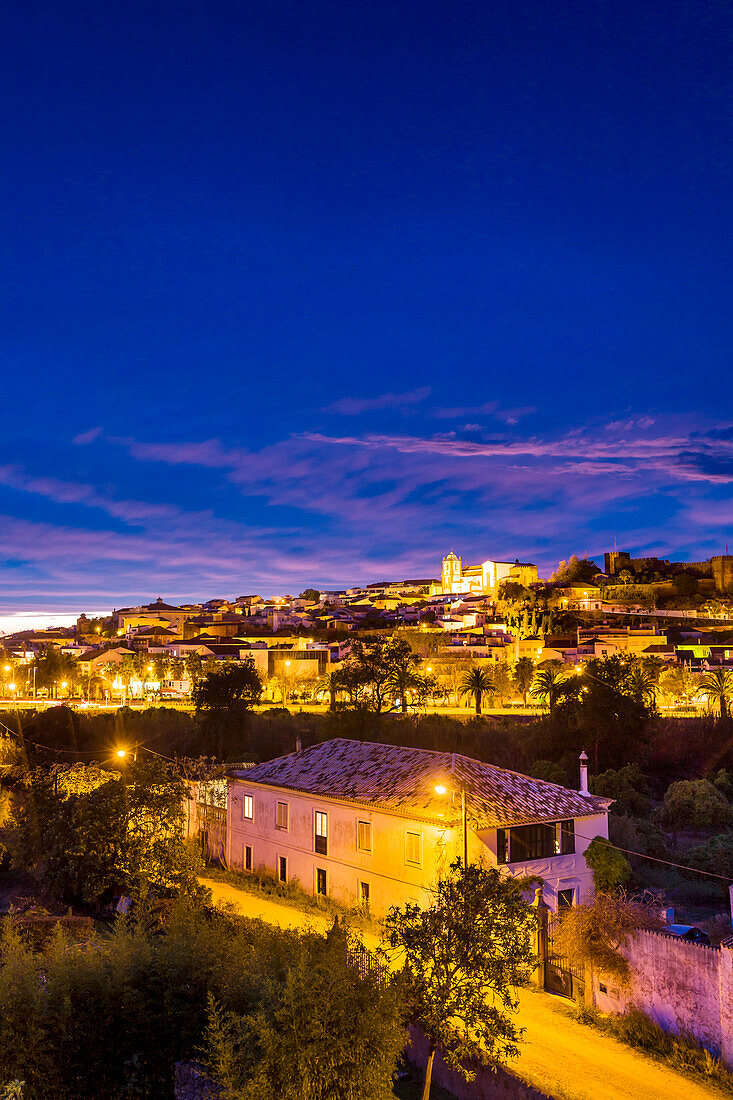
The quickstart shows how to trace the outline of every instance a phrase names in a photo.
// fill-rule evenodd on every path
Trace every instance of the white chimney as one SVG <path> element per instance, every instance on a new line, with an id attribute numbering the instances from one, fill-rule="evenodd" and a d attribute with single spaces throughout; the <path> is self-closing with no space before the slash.
<path id="1" fill-rule="evenodd" d="M 584 750 L 579 757 L 580 765 L 580 781 L 579 792 L 583 795 L 589 795 L 588 784 L 588 773 L 587 762 L 588 758 Z"/>
<path id="2" fill-rule="evenodd" d="M 300 735 L 301 734 L 297 734 L 295 742 L 295 751 L 299 754 L 302 750 L 302 739 Z"/>

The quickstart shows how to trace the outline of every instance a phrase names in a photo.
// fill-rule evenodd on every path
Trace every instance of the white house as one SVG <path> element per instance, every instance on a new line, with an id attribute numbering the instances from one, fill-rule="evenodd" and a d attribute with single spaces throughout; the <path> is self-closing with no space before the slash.
<path id="1" fill-rule="evenodd" d="M 393 904 L 427 901 L 429 889 L 463 851 L 463 803 L 465 798 L 466 841 L 469 861 L 504 866 L 511 875 L 535 874 L 543 879 L 545 900 L 552 910 L 584 900 L 592 889 L 592 876 L 582 855 L 594 836 L 608 837 L 607 813 L 610 801 L 587 793 L 585 765 L 581 765 L 581 791 L 572 790 L 456 754 L 336 739 L 233 773 L 228 777 L 227 860 L 232 867 L 250 870 L 263 867 L 283 881 L 297 880 L 302 888 L 352 906 L 361 904 L 380 916 Z"/>

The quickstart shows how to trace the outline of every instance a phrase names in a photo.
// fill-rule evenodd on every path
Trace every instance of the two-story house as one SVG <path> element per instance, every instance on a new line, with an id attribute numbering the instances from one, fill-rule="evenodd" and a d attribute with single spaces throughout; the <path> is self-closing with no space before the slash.
<path id="1" fill-rule="evenodd" d="M 582 855 L 594 836 L 608 837 L 608 800 L 588 794 L 585 765 L 581 762 L 581 791 L 572 790 L 456 754 L 336 738 L 229 775 L 226 854 L 230 866 L 248 871 L 263 867 L 284 882 L 295 880 L 307 891 L 332 898 L 347 906 L 362 905 L 380 916 L 393 904 L 426 903 L 431 887 L 466 847 L 469 861 L 502 866 L 513 875 L 533 874 L 545 880 L 544 898 L 552 910 L 584 900 L 592 889 L 592 876 Z"/>

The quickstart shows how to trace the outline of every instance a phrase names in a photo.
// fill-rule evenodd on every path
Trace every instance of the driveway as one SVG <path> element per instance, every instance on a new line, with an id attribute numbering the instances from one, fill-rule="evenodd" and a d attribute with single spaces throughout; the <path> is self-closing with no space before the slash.
<path id="1" fill-rule="evenodd" d="M 511 1065 L 512 1073 L 559 1100 L 721 1100 L 721 1091 L 679 1074 L 629 1047 L 574 1020 L 572 1002 L 530 989 L 520 991 L 520 1024 L 525 1030 L 519 1059 Z M 326 932 L 333 920 L 316 913 L 310 914 L 210 879 L 202 878 L 201 883 L 210 887 L 215 903 L 230 903 L 244 916 L 262 919 L 285 928 L 312 928 Z M 376 937 L 367 934 L 364 939 L 368 947 L 376 946 Z"/>

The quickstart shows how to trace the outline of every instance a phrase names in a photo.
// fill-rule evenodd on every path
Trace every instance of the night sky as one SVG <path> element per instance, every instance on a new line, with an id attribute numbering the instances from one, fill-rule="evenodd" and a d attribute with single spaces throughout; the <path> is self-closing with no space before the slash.
<path id="1" fill-rule="evenodd" d="M 0 612 L 105 608 L 160 595 L 168 600 L 289 592 L 390 578 L 438 576 L 441 556 L 452 548 L 468 563 L 489 558 L 534 560 L 545 574 L 570 553 L 597 556 L 614 544 L 637 552 L 700 559 L 722 552 L 733 527 L 733 397 L 731 337 L 733 13 L 723 0 L 361 2 L 357 0 L 42 3 L 8 0 L 0 13 L 2 156 L 0 324 L 3 425 L 0 462 Z"/>

